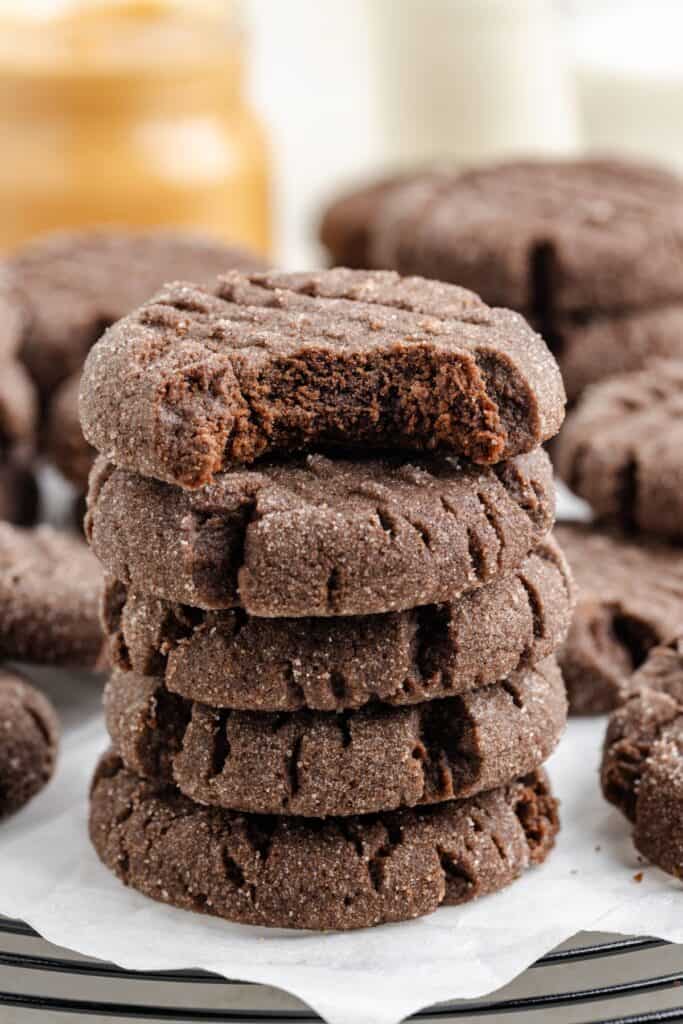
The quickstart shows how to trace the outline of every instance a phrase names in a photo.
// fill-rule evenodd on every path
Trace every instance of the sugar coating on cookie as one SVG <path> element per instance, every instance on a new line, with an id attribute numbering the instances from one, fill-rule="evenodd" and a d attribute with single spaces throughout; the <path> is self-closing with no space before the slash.
<path id="1" fill-rule="evenodd" d="M 392 705 L 409 704 L 466 692 L 534 665 L 553 653 L 566 637 L 574 605 L 574 588 L 568 565 L 556 543 L 550 537 L 536 546 L 515 571 L 452 602 L 383 615 L 316 618 L 257 618 L 238 611 L 205 611 L 145 594 L 109 577 L 105 590 L 103 621 L 110 643 L 110 662 L 125 671 L 162 678 L 168 690 L 197 702 L 247 711 L 345 710 L 378 700 Z"/>
<path id="2" fill-rule="evenodd" d="M 615 377 L 593 386 L 570 415 L 553 452 L 559 474 L 574 491 L 590 503 L 597 517 L 631 530 L 648 531 L 661 537 L 677 540 L 683 537 L 683 475 L 681 471 L 681 448 L 683 444 L 683 361 L 656 361 L 644 370 Z"/>
<path id="3" fill-rule="evenodd" d="M 53 774 L 59 740 L 59 727 L 56 713 L 47 698 L 18 676 L 6 671 L 0 671 L 0 819 L 12 814 L 22 807 L 45 786 Z"/>
<path id="4" fill-rule="evenodd" d="M 94 229 L 74 232 L 58 232 L 32 241 L 17 251 L 8 264 L 27 313 L 23 335 L 22 355 L 43 397 L 48 397 L 63 379 L 79 370 L 88 351 L 106 327 L 132 310 L 168 281 L 189 278 L 205 282 L 230 268 L 258 269 L 261 262 L 243 250 L 232 248 L 199 234 L 161 231 L 128 232 L 121 230 Z"/>
<path id="5" fill-rule="evenodd" d="M 249 815 L 196 805 L 173 788 L 143 780 L 125 769 L 120 759 L 110 753 L 100 762 L 91 792 L 90 835 L 99 857 L 124 882 L 160 902 L 249 924 L 321 930 L 345 930 L 410 919 L 436 910 L 441 905 L 457 905 L 505 887 L 532 865 L 543 861 L 552 847 L 558 828 L 557 807 L 544 773 L 536 773 L 480 796 L 417 810 L 409 809 L 371 816 L 310 821 L 306 819 Z"/>
<path id="6" fill-rule="evenodd" d="M 543 341 L 517 313 L 489 309 L 477 296 L 458 287 L 387 273 L 340 269 L 308 274 L 225 274 L 213 288 L 174 284 L 109 330 L 88 356 L 81 385 L 80 413 L 85 437 L 118 466 L 189 488 L 201 488 L 223 470 L 265 456 L 327 446 L 437 450 L 464 455 L 479 463 L 494 463 L 531 450 L 558 431 L 564 414 L 564 391 L 557 366 Z"/>
<path id="7" fill-rule="evenodd" d="M 606 799 L 617 806 L 634 825 L 633 837 L 636 848 L 653 863 L 677 877 L 683 877 L 683 707 L 678 698 L 663 690 L 655 690 L 645 686 L 634 693 L 610 718 L 605 741 L 601 770 L 602 789 Z M 679 648 L 678 675 L 682 674 Z M 659 658 L 658 651 L 653 651 L 652 658 Z M 679 677 L 677 691 L 683 688 Z"/>
<path id="8" fill-rule="evenodd" d="M 102 574 L 100 565 L 81 539 L 46 526 L 25 530 L 0 522 L 0 653 L 2 657 L 44 664 L 90 668 L 94 668 L 102 652 L 103 638 L 99 618 L 99 606 L 102 588 Z"/>
<path id="9" fill-rule="evenodd" d="M 683 549 L 654 541 L 638 540 L 588 525 L 563 523 L 555 527 L 555 535 L 565 554 L 574 575 L 578 594 L 577 604 L 567 640 L 558 653 L 568 691 L 571 712 L 593 714 L 610 710 L 622 702 L 624 689 L 633 671 L 644 661 L 651 647 L 667 642 L 683 630 Z"/>
<path id="10" fill-rule="evenodd" d="M 354 461 L 317 455 L 226 472 L 201 491 L 188 491 L 130 473 L 99 459 L 91 477 L 86 532 L 95 553 L 114 577 L 145 592 L 200 608 L 242 607 L 256 616 L 328 616 L 384 613 L 447 600 L 485 584 L 514 569 L 551 528 L 554 515 L 554 488 L 549 460 L 541 449 L 492 468 L 444 459 L 395 456 Z"/>

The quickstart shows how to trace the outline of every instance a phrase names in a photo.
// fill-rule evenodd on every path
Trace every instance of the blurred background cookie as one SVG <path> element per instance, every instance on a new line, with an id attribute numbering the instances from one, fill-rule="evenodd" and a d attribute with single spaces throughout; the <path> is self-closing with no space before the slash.
<path id="1" fill-rule="evenodd" d="M 48 699 L 16 674 L 0 669 L 0 819 L 12 814 L 23 806 L 44 787 L 53 774 L 59 740 L 59 726 L 56 713 Z"/>

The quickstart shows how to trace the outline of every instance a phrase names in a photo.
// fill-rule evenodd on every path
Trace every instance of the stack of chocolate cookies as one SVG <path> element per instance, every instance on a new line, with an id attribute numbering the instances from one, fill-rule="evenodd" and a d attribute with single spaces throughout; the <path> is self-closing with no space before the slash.
<path id="1" fill-rule="evenodd" d="M 36 438 L 38 405 L 34 389 L 28 375 L 17 358 L 24 324 L 24 314 L 14 279 L 6 268 L 0 267 L 0 519 L 26 526 L 35 520 L 38 506 L 37 486 L 32 470 L 32 464 Z"/>
<path id="2" fill-rule="evenodd" d="M 565 689 L 553 654 L 567 633 L 573 589 L 564 558 L 551 536 L 555 496 L 550 463 L 540 445 L 559 429 L 565 398 L 557 366 L 540 337 L 515 313 L 487 307 L 475 294 L 451 285 L 388 273 L 334 270 L 315 274 L 225 274 L 212 288 L 173 284 L 106 333 L 87 358 L 81 390 L 81 420 L 88 441 L 101 453 L 91 476 L 85 532 L 108 574 L 104 619 L 114 667 L 104 700 L 112 746 L 97 768 L 91 796 L 90 835 L 100 858 L 126 883 L 159 900 L 244 923 L 318 929 L 350 929 L 410 918 L 499 889 L 548 855 L 557 830 L 556 804 L 541 768 L 566 724 Z"/>

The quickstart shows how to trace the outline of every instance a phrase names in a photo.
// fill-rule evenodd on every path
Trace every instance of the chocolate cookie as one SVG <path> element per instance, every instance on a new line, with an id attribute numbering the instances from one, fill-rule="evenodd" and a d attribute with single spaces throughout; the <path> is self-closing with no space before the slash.
<path id="1" fill-rule="evenodd" d="M 0 820 L 23 806 L 44 787 L 53 774 L 59 739 L 59 728 L 57 716 L 49 701 L 33 687 L 19 677 L 6 671 L 0 671 Z"/>
<path id="2" fill-rule="evenodd" d="M 250 711 L 292 711 L 307 707 L 327 711 L 357 708 L 376 700 L 393 705 L 408 704 L 463 693 L 534 665 L 554 652 L 566 636 L 573 607 L 574 592 L 568 567 L 557 545 L 550 538 L 537 546 L 515 572 L 445 605 L 365 617 L 278 619 L 254 618 L 238 611 L 207 612 L 148 596 L 110 578 L 105 589 L 104 624 L 110 639 L 110 659 L 121 669 L 163 678 L 166 689 L 203 704 Z"/>
<path id="3" fill-rule="evenodd" d="M 643 689 L 648 689 L 667 694 L 683 705 L 683 636 L 677 636 L 669 644 L 653 647 L 648 654 L 646 659 L 638 669 L 629 679 L 624 688 L 624 699 Z"/>
<path id="4" fill-rule="evenodd" d="M 159 292 L 156 298 L 109 330 L 88 356 L 81 385 L 81 420 L 87 440 L 120 467 L 190 488 L 200 488 L 222 471 L 258 458 L 318 447 L 401 448 L 462 454 L 479 463 L 495 463 L 532 449 L 556 433 L 563 419 L 564 393 L 558 369 L 544 342 L 517 313 L 487 308 L 478 297 L 457 287 L 394 275 L 340 269 L 311 274 L 227 274 L 210 290 L 180 283 Z"/>
<path id="5" fill-rule="evenodd" d="M 87 488 L 89 474 L 96 456 L 95 451 L 84 438 L 79 422 L 78 401 L 81 374 L 79 370 L 59 385 L 49 406 L 45 432 L 45 450 L 62 474 L 83 493 Z"/>
<path id="6" fill-rule="evenodd" d="M 645 659 L 651 648 L 683 632 L 683 549 L 650 541 L 634 542 L 620 535 L 582 524 L 560 524 L 554 531 L 574 574 L 578 592 L 578 600 L 568 638 L 558 655 L 567 687 L 571 711 L 582 715 L 609 711 L 623 700 L 623 689 L 632 673 Z"/>
<path id="7" fill-rule="evenodd" d="M 640 310 L 628 310 L 620 314 L 594 317 L 577 321 L 566 320 L 557 322 L 551 335 L 545 332 L 545 337 L 558 359 L 569 401 L 574 402 L 591 384 L 622 373 L 628 373 L 646 368 L 657 358 L 670 358 L 683 359 L 683 302 Z"/>
<path id="8" fill-rule="evenodd" d="M 404 709 L 378 705 L 344 713 L 305 711 L 283 714 L 219 710 L 184 700 L 168 692 L 161 681 L 127 672 L 114 672 L 104 693 L 107 725 L 113 746 L 131 772 L 177 785 L 181 792 L 197 802 L 258 814 L 295 815 L 320 818 L 377 812 L 468 797 L 502 785 L 541 766 L 554 749 L 566 725 L 567 704 L 563 680 L 556 663 L 550 658 L 538 667 L 460 697 L 432 701 Z"/>
<path id="9" fill-rule="evenodd" d="M 91 668 L 95 666 L 102 651 L 103 641 L 98 611 L 102 586 L 101 568 L 83 541 L 45 526 L 30 530 L 22 530 L 0 522 L 0 657 L 47 664 Z"/>
<path id="10" fill-rule="evenodd" d="M 602 788 L 606 799 L 617 806 L 634 825 L 633 839 L 637 850 L 653 863 L 677 877 L 683 877 L 683 705 L 672 696 L 646 688 L 635 694 L 611 715 L 606 736 L 601 771 Z"/>
<path id="11" fill-rule="evenodd" d="M 170 787 L 143 780 L 126 770 L 118 757 L 108 754 L 99 764 L 91 795 L 90 836 L 100 859 L 126 884 L 161 902 L 247 924 L 323 930 L 348 930 L 414 918 L 446 905 L 460 904 L 507 886 L 532 864 L 543 862 L 552 847 L 558 829 L 557 806 L 544 775 L 537 772 L 502 788 L 469 799 L 418 810 L 407 809 L 374 816 L 321 820 L 256 816 L 198 806 Z"/>
<path id="12" fill-rule="evenodd" d="M 654 362 L 648 369 L 615 377 L 591 388 L 571 415 L 554 449 L 554 457 L 559 474 L 572 490 L 589 502 L 598 518 L 618 524 L 626 529 L 654 532 L 664 538 L 679 539 L 683 536 L 683 478 L 681 456 L 683 441 L 683 361 Z"/>
<path id="13" fill-rule="evenodd" d="M 109 573 L 135 589 L 200 608 L 244 607 L 251 615 L 285 617 L 375 614 L 449 600 L 512 571 L 551 528 L 554 511 L 554 492 L 550 462 L 542 449 L 486 469 L 445 459 L 393 457 L 359 461 L 312 456 L 223 473 L 201 491 L 191 492 L 117 469 L 100 458 L 91 477 L 86 531 L 94 551 Z"/>
<path id="14" fill-rule="evenodd" d="M 247 253 L 199 235 L 154 231 L 135 233 L 113 230 L 99 230 L 54 234 L 30 243 L 19 251 L 10 263 L 24 301 L 27 319 L 23 344 L 23 357 L 44 398 L 48 397 L 59 383 L 80 368 L 88 351 L 105 329 L 144 301 L 166 282 L 179 279 L 208 280 L 230 268 L 259 269 L 259 260 Z"/>
<path id="15" fill-rule="evenodd" d="M 516 161 L 451 175 L 450 183 L 440 175 L 430 182 L 416 174 L 406 187 L 412 190 L 412 204 L 398 187 L 379 200 L 372 217 L 371 265 L 456 283 L 482 294 L 489 303 L 523 310 L 555 313 L 640 308 L 683 298 L 683 182 L 677 176 L 651 167 L 609 158 L 572 161 Z"/>

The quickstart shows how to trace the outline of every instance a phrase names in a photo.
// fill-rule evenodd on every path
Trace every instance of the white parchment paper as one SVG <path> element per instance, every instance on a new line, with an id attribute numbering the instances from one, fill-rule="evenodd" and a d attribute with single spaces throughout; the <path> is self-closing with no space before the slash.
<path id="1" fill-rule="evenodd" d="M 89 721 L 68 731 L 56 780 L 29 807 L 3 826 L 0 850 L 0 913 L 25 920 L 53 943 L 133 969 L 203 968 L 234 979 L 265 983 L 285 989 L 311 1005 L 329 1024 L 394 1024 L 410 1013 L 435 1001 L 481 996 L 505 984 L 551 948 L 583 929 L 649 935 L 683 943 L 682 886 L 654 868 L 641 866 L 629 841 L 629 826 L 599 795 L 597 771 L 605 719 L 573 721 L 549 768 L 562 804 L 563 829 L 556 849 L 544 866 L 533 870 L 507 890 L 460 908 L 446 908 L 422 920 L 349 934 L 319 935 L 238 926 L 165 907 L 123 887 L 96 859 L 86 835 L 86 796 L 93 765 L 107 743 L 99 714 L 91 713 Z"/>

